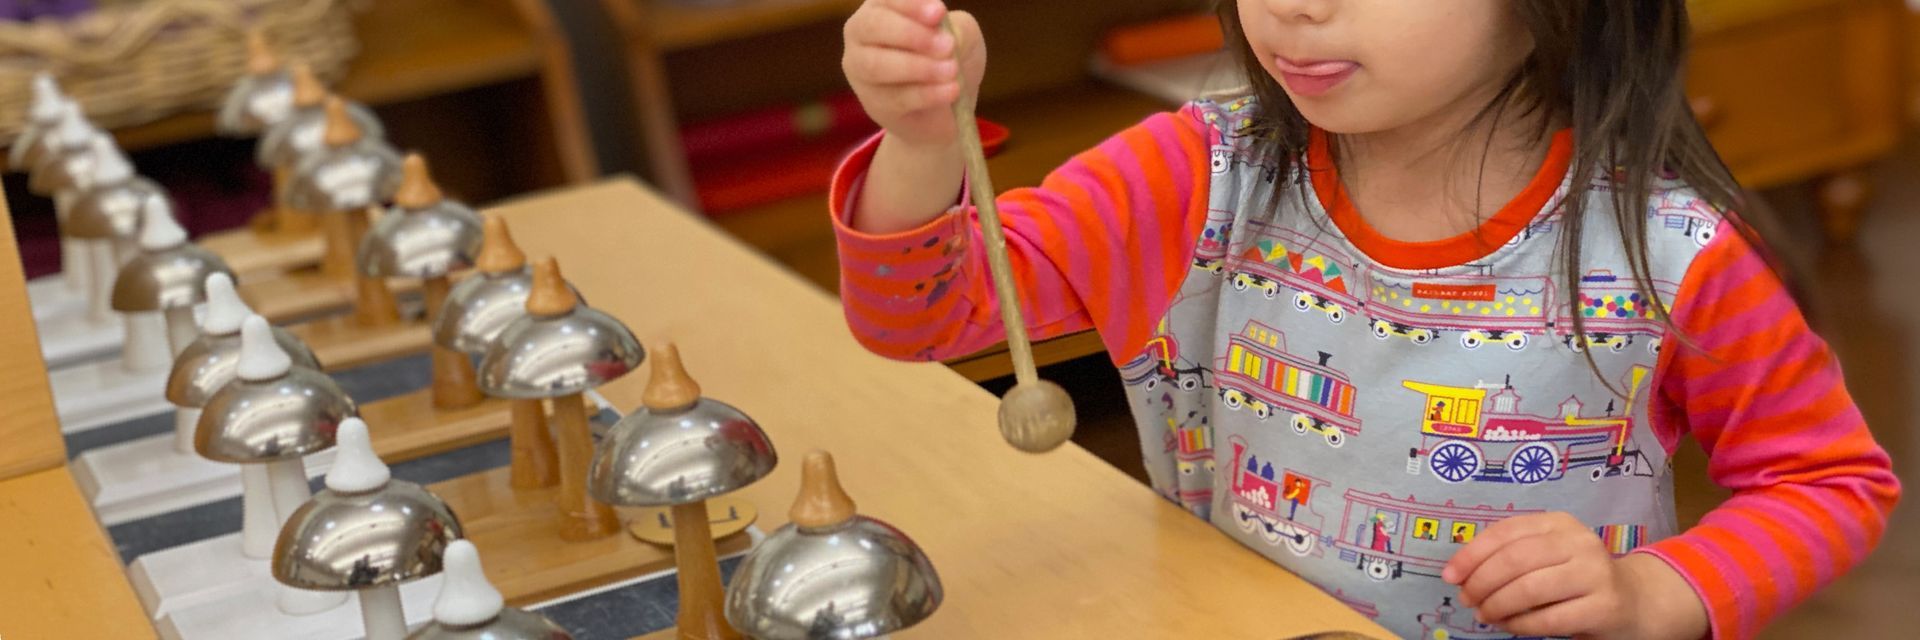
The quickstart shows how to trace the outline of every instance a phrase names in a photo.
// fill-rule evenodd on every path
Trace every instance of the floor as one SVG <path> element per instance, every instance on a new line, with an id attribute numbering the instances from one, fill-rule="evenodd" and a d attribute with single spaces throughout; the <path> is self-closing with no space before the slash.
<path id="1" fill-rule="evenodd" d="M 1853 395 L 1882 445 L 1893 455 L 1897 473 L 1911 485 L 1920 477 L 1920 421 L 1914 418 L 1914 398 L 1920 395 L 1920 344 L 1920 299 L 1909 277 L 1920 269 L 1920 160 L 1920 138 L 1875 170 L 1877 193 L 1867 213 L 1856 248 L 1801 247 L 1788 258 L 1801 263 L 1817 327 L 1838 352 Z M 1896 509 L 1881 547 L 1862 565 L 1772 625 L 1763 638 L 1905 638 L 1920 634 L 1920 499 L 1910 497 Z M 1076 443 L 1144 481 L 1138 442 L 1114 368 L 1100 355 L 1048 367 L 1042 376 L 1065 384 L 1073 394 L 1082 417 Z M 1693 522 L 1727 496 L 1706 476 L 1704 455 L 1689 441 L 1676 462 L 1679 513 L 1683 526 Z M 1808 189 L 1788 188 L 1763 194 L 1796 237 L 1819 238 Z M 986 384 L 997 393 L 1004 390 L 1005 381 Z"/>

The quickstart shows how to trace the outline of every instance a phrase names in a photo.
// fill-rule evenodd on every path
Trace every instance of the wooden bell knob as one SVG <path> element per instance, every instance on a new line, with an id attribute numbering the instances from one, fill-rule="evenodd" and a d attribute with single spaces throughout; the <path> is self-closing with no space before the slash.
<path id="1" fill-rule="evenodd" d="M 802 463 L 801 489 L 789 514 L 790 521 L 802 529 L 820 529 L 834 527 L 850 520 L 856 515 L 856 505 L 843 489 L 837 477 L 837 472 L 831 455 L 824 451 L 812 451 L 807 454 Z"/>
<path id="2" fill-rule="evenodd" d="M 325 101 L 326 117 L 326 125 L 325 142 L 329 147 L 338 148 L 358 142 L 364 134 L 349 114 L 344 100 L 337 96 L 329 96 Z"/>
<path id="3" fill-rule="evenodd" d="M 530 314 L 541 317 L 551 317 L 567 314 L 573 310 L 577 301 L 562 277 L 556 259 L 550 256 L 536 264 L 533 270 L 532 286 L 525 308 Z"/>
<path id="4" fill-rule="evenodd" d="M 514 241 L 503 218 L 494 213 L 487 213 L 484 217 L 482 246 L 475 260 L 475 266 L 482 273 L 495 275 L 517 271 L 524 267 L 526 259 L 524 254 Z"/>
<path id="5" fill-rule="evenodd" d="M 325 86 L 314 73 L 310 65 L 304 62 L 296 62 L 291 65 L 289 70 L 294 88 L 294 103 L 297 108 L 310 108 L 319 106 L 329 97 L 329 92 Z"/>
<path id="6" fill-rule="evenodd" d="M 649 355 L 651 375 L 643 396 L 643 405 L 654 411 L 675 411 L 696 405 L 701 396 L 701 388 L 685 370 L 676 346 L 672 343 L 666 343 L 655 348 Z"/>
<path id="7" fill-rule="evenodd" d="M 394 203 L 403 209 L 410 210 L 419 210 L 438 204 L 444 200 L 444 195 L 432 178 L 426 161 L 420 153 L 412 152 L 405 157 L 402 167 L 402 181 L 394 197 Z"/>
<path id="8" fill-rule="evenodd" d="M 248 55 L 246 68 L 249 74 L 257 76 L 270 74 L 280 69 L 280 62 L 269 45 L 262 30 L 256 28 L 248 30 L 246 37 L 246 42 Z"/>

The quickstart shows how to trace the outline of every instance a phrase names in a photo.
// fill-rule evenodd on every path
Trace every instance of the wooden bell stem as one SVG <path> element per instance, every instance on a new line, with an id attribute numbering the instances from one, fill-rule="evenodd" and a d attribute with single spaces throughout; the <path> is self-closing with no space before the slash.
<path id="1" fill-rule="evenodd" d="M 556 435 L 560 476 L 560 507 L 566 520 L 561 525 L 562 540 L 579 541 L 601 538 L 618 533 L 621 524 L 611 507 L 592 499 L 585 490 L 594 447 L 582 393 L 553 398 L 553 429 Z"/>
<path id="2" fill-rule="evenodd" d="M 477 383 L 477 376 L 472 360 L 468 355 L 436 344 L 431 348 L 432 358 L 432 376 L 431 395 L 434 408 L 443 410 L 463 408 L 475 405 L 485 399 Z M 450 289 L 449 279 L 443 275 L 424 279 L 423 286 L 428 326 L 434 326 L 443 308 Z"/>
<path id="3" fill-rule="evenodd" d="M 538 399 L 519 399 L 511 401 L 510 447 L 511 451 L 510 486 L 515 489 L 525 490 L 552 487 L 560 481 L 556 448 L 548 429 L 543 402 Z"/>
<path id="4" fill-rule="evenodd" d="M 332 211 L 317 214 L 322 229 L 325 246 L 320 268 L 323 275 L 333 278 L 342 279 L 350 278 L 356 273 L 355 258 L 358 235 L 354 234 L 352 217 L 348 212 Z M 316 215 L 304 212 L 295 215 Z"/>
<path id="5" fill-rule="evenodd" d="M 370 277 L 362 274 L 355 268 L 352 276 L 355 282 L 356 300 L 354 315 L 356 322 L 362 326 L 373 327 L 389 326 L 401 322 L 395 297 L 384 279 Z M 360 238 L 364 238 L 370 227 L 369 213 L 364 209 L 345 213 L 351 246 L 357 246 Z"/>
<path id="6" fill-rule="evenodd" d="M 1018 383 L 1024 385 L 1038 381 L 1037 370 L 1005 244 L 1004 232 L 995 201 L 996 192 L 992 184 L 973 106 L 964 95 L 955 100 L 953 111 L 967 163 L 967 171 L 973 202 L 978 209 L 991 273 L 1000 307 L 1008 345 Z M 943 25 L 958 38 L 949 20 Z"/>
<path id="7" fill-rule="evenodd" d="M 311 233 L 317 225 L 317 221 L 311 216 L 279 203 L 281 198 L 291 181 L 292 170 L 288 168 L 276 168 L 273 173 L 273 185 L 275 197 L 275 203 L 270 211 L 272 216 L 269 228 L 274 233 Z"/>
<path id="8" fill-rule="evenodd" d="M 724 620 L 722 585 L 706 502 L 702 501 L 672 506 L 671 514 L 674 530 L 677 577 L 680 599 L 676 621 L 677 637 L 682 640 L 736 640 L 744 637 Z"/>

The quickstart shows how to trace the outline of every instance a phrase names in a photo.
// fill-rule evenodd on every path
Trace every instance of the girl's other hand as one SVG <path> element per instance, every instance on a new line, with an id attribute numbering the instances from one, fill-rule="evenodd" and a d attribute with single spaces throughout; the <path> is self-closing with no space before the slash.
<path id="1" fill-rule="evenodd" d="M 1477 608 L 1476 619 L 1514 634 L 1528 636 L 1567 636 L 1596 639 L 1702 638 L 1708 631 L 1705 608 L 1693 590 L 1678 573 L 1657 557 L 1639 553 L 1615 559 L 1594 531 L 1565 512 L 1514 517 L 1494 524 L 1455 554 L 1441 573 L 1444 581 L 1461 586 L 1460 605 Z"/>
<path id="2" fill-rule="evenodd" d="M 957 41 L 940 23 L 949 13 L 941 0 L 867 0 L 844 25 L 843 71 L 869 117 L 886 130 L 889 136 L 914 147 L 943 148 L 952 145 L 957 137 L 951 109 L 957 99 L 974 100 L 987 61 L 979 24 L 967 12 L 950 12 L 958 37 Z"/>

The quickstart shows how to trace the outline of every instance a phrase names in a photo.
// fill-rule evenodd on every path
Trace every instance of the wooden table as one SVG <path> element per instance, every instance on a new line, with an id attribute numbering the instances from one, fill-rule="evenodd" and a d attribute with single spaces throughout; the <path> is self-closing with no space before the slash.
<path id="1" fill-rule="evenodd" d="M 65 466 L 65 452 L 29 307 L 11 223 L 0 225 L 0 369 L 15 374 L 0 377 L 0 406 L 7 407 L 0 421 L 0 506 L 0 592 L 0 638 L 107 638 L 137 640 L 153 638 L 155 633 L 122 570 L 119 558 Z M 0 200 L 0 216 L 7 216 L 4 200 Z"/>
<path id="2" fill-rule="evenodd" d="M 849 334 L 835 299 L 628 180 L 617 181 L 500 206 L 530 257 L 559 254 L 565 274 L 596 307 L 621 319 L 645 341 L 673 339 L 708 396 L 736 405 L 763 424 L 785 461 L 770 477 L 742 492 L 761 508 L 761 529 L 778 527 L 797 489 L 800 456 L 816 447 L 834 452 L 842 480 L 864 513 L 893 523 L 921 543 L 939 570 L 948 598 L 939 613 L 907 636 L 953 638 L 1203 638 L 1282 637 L 1340 628 L 1386 637 L 1390 634 L 1076 446 L 1035 457 L 1004 445 L 995 429 L 996 398 L 942 365 L 892 362 L 864 351 Z M 648 375 L 640 371 L 601 389 L 619 408 L 637 408 Z M 1276 603 L 1286 603 L 1286 616 L 1274 616 Z"/>
<path id="3" fill-rule="evenodd" d="M 559 255 L 566 275 L 599 308 L 621 319 L 646 341 L 673 339 L 708 396 L 735 404 L 762 423 L 787 462 L 741 494 L 761 507 L 760 528 L 778 527 L 797 488 L 799 457 L 820 447 L 835 453 L 841 477 L 863 512 L 895 524 L 922 544 L 940 572 L 947 599 L 935 617 L 903 636 L 951 638 L 1279 638 L 1330 630 L 1354 630 L 1386 639 L 1390 634 L 1075 446 L 1040 456 L 1021 454 L 1002 443 L 994 426 L 997 399 L 943 365 L 892 362 L 866 352 L 851 338 L 834 298 L 626 178 L 578 189 L 512 201 L 500 206 L 530 258 Z M 67 637 L 142 637 L 149 630 L 115 627 L 140 614 L 110 548 L 59 468 L 0 482 L 0 519 L 26 534 L 0 533 L 0 601 L 33 603 L 35 630 L 75 625 L 87 630 Z M 648 375 L 642 370 L 601 389 L 621 408 L 636 408 Z M 0 320 L 25 323 L 18 271 L 0 274 L 0 302 L 13 304 Z M 0 637 L 53 637 L 18 630 L 10 616 L 0 612 Z M 37 358 L 37 349 L 0 343 L 10 355 Z M 35 422 L 51 433 L 51 417 Z M 0 271 L 15 262 L 0 255 Z"/>

